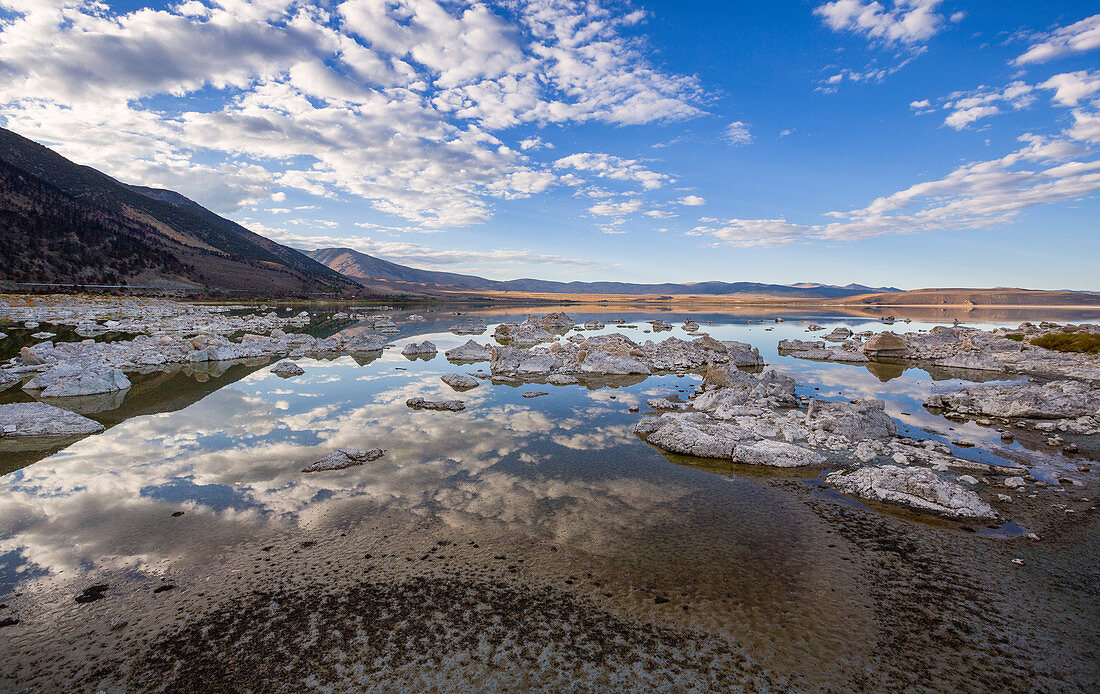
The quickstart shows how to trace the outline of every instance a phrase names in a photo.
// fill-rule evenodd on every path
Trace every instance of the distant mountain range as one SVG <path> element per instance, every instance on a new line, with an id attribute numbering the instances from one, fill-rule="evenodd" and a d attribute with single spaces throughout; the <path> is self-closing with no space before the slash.
<path id="1" fill-rule="evenodd" d="M 361 286 L 299 252 L 254 233 L 173 191 L 126 185 L 94 169 L 75 164 L 51 150 L 0 127 L 0 279 L 23 283 L 53 283 L 150 285 L 169 290 L 197 291 L 207 289 L 290 295 L 345 291 L 362 292 Z"/>
<path id="2" fill-rule="evenodd" d="M 570 294 L 647 295 L 710 295 L 806 299 L 824 299 L 902 291 L 891 287 L 871 287 L 855 284 L 840 286 L 806 283 L 791 285 L 713 281 L 693 283 L 666 283 L 646 284 L 615 282 L 561 282 L 526 278 L 502 281 L 468 275 L 417 269 L 383 260 L 348 248 L 325 248 L 307 252 L 309 256 L 336 271 L 371 288 L 410 291 L 444 290 L 474 292 L 504 292 Z"/>
<path id="3" fill-rule="evenodd" d="M 268 296 L 307 296 L 321 293 L 354 296 L 374 293 L 428 297 L 506 296 L 513 299 L 553 294 L 562 299 L 584 299 L 586 294 L 663 297 L 713 296 L 729 302 L 765 300 L 798 301 L 869 306 L 910 305 L 939 306 L 1100 305 L 1100 293 L 1011 289 L 929 289 L 904 292 L 896 288 L 802 283 L 788 285 L 714 281 L 691 283 L 560 282 L 527 278 L 501 281 L 470 275 L 415 269 L 345 248 L 324 248 L 305 253 L 277 243 L 218 215 L 175 191 L 124 184 L 97 170 L 71 162 L 54 151 L 0 127 L 0 280 L 21 287 L 34 284 L 120 285 L 152 287 L 165 292 L 233 291 Z"/>

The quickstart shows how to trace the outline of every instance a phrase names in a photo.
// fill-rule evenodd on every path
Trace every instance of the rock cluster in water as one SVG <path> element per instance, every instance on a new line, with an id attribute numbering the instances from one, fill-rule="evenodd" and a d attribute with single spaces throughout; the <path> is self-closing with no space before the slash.
<path id="1" fill-rule="evenodd" d="M 861 362 L 877 359 L 904 359 L 946 368 L 972 369 L 1016 374 L 1049 376 L 1089 381 L 1100 381 L 1100 355 L 1057 351 L 1031 344 L 1031 339 L 1053 333 L 1081 333 L 1100 334 L 1100 325 L 1059 325 L 1045 322 L 1038 327 L 1025 322 L 1014 330 L 1000 328 L 988 331 L 962 326 L 938 326 L 927 332 L 913 332 L 898 334 L 891 332 L 852 334 L 838 328 L 824 339 L 844 338 L 842 344 L 827 348 L 825 341 L 782 340 L 778 343 L 781 353 L 800 358 L 846 362 Z"/>
<path id="2" fill-rule="evenodd" d="M 979 470 L 990 474 L 1001 471 L 994 466 L 953 456 L 948 447 L 929 440 L 920 443 L 898 436 L 897 424 L 886 414 L 882 400 L 824 401 L 811 400 L 804 406 L 796 394 L 796 381 L 771 369 L 753 375 L 733 367 L 711 365 L 689 403 L 660 398 L 648 401 L 659 412 L 641 419 L 634 427 L 635 433 L 654 446 L 671 453 L 726 460 L 740 464 L 779 467 L 826 467 L 857 468 L 832 474 L 826 481 L 842 492 L 872 500 L 901 505 L 953 518 L 994 518 L 996 513 L 952 474 L 952 470 Z"/>
<path id="3" fill-rule="evenodd" d="M 698 370 L 710 364 L 727 364 L 751 367 L 762 367 L 764 363 L 757 350 L 738 342 L 722 342 L 705 335 L 688 342 L 674 337 L 657 343 L 650 341 L 640 344 L 621 334 L 615 333 L 559 342 L 544 348 L 528 349 L 508 346 L 494 347 L 491 356 L 491 371 L 494 378 L 537 380 L 555 376 L 598 376 L 629 375 Z"/>

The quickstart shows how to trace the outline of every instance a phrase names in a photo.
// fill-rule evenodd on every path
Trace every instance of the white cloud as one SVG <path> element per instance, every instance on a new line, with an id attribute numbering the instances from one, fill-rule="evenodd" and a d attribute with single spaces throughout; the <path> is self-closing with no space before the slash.
<path id="1" fill-rule="evenodd" d="M 285 200 L 286 196 L 285 192 L 279 191 L 271 194 L 270 199 L 275 202 L 281 202 Z"/>
<path id="2" fill-rule="evenodd" d="M 1096 14 L 1068 26 L 1059 28 L 1037 38 L 1037 42 L 1032 44 L 1027 51 L 1014 60 L 1016 65 L 1045 62 L 1068 54 L 1092 50 L 1100 47 L 1100 14 Z"/>
<path id="3" fill-rule="evenodd" d="M 367 199 L 377 210 L 431 229 L 478 223 L 493 215 L 493 202 L 536 195 L 559 183 L 557 174 L 501 142 L 493 132 L 520 123 L 601 122 L 631 124 L 693 117 L 700 91 L 694 78 L 665 73 L 649 62 L 643 42 L 620 33 L 644 17 L 584 0 L 501 0 L 504 6 L 431 0 L 347 0 L 320 7 L 291 0 L 234 0 L 207 5 L 194 1 L 160 10 L 114 11 L 104 3 L 3 0 L 11 16 L 0 25 L 0 103 L 5 126 L 129 182 L 171 187 L 222 211 L 260 202 L 276 187 L 331 198 L 351 196 Z M 202 89 L 202 101 L 190 98 Z"/>
<path id="4" fill-rule="evenodd" d="M 850 31 L 884 43 L 918 44 L 926 41 L 938 32 L 943 24 L 943 17 L 935 12 L 942 0 L 894 0 L 892 9 L 888 10 L 878 1 L 864 2 L 860 0 L 836 0 L 817 7 L 814 11 L 833 31 Z"/>
<path id="5" fill-rule="evenodd" d="M 921 100 L 916 100 L 912 101 L 909 105 L 911 109 L 918 110 L 922 110 L 927 109 L 931 107 L 931 103 L 929 99 L 923 99 Z"/>
<path id="6" fill-rule="evenodd" d="M 690 195 L 683 197 L 678 200 L 679 204 L 686 206 L 701 206 L 705 204 L 706 200 L 702 197 L 694 195 Z"/>
<path id="7" fill-rule="evenodd" d="M 737 146 L 752 144 L 753 138 L 747 124 L 741 121 L 736 121 L 731 123 L 725 128 L 723 136 L 726 141 L 732 145 Z"/>
<path id="8" fill-rule="evenodd" d="M 952 112 L 945 118 L 945 124 L 959 130 L 980 119 L 1003 112 L 1002 105 L 1018 111 L 1030 106 L 1035 102 L 1034 87 L 1021 81 L 1014 81 L 1002 89 L 989 89 L 984 87 L 968 92 L 958 92 L 951 95 L 943 108 Z"/>
<path id="9" fill-rule="evenodd" d="M 799 224 L 782 219 L 737 219 L 710 222 L 696 227 L 688 234 L 712 238 L 716 244 L 740 246 L 770 246 L 797 243 L 842 242 L 887 235 L 986 228 L 1012 222 L 1027 208 L 1076 199 L 1100 192 L 1100 112 L 1076 109 L 1071 112 L 1075 123 L 1059 137 L 1048 138 L 1029 134 L 1021 137 L 1022 147 L 1004 157 L 960 166 L 941 179 L 919 183 L 890 195 L 878 198 L 862 209 L 826 213 L 836 221 L 820 224 Z"/>
<path id="10" fill-rule="evenodd" d="M 645 190 L 654 190 L 674 180 L 670 176 L 649 170 L 636 160 L 622 158 L 604 153 L 585 152 L 566 156 L 554 162 L 554 168 L 570 168 L 580 171 L 590 172 L 602 178 L 624 181 L 633 181 L 641 184 Z"/>
<path id="11" fill-rule="evenodd" d="M 524 151 L 544 149 L 552 149 L 554 145 L 544 141 L 538 136 L 533 136 L 524 139 L 519 142 L 520 149 Z"/>
<path id="12" fill-rule="evenodd" d="M 628 215 L 639 211 L 643 205 L 643 201 L 639 199 L 632 199 L 619 202 L 610 202 L 598 203 L 589 208 L 589 212 L 594 215 L 605 216 L 614 216 L 616 217 Z"/>
<path id="13" fill-rule="evenodd" d="M 1057 74 L 1037 86 L 1041 88 L 1057 90 L 1053 98 L 1060 104 L 1066 106 L 1078 106 L 1080 101 L 1087 98 L 1100 91 L 1100 70 L 1089 71 L 1084 70 L 1076 72 Z"/>

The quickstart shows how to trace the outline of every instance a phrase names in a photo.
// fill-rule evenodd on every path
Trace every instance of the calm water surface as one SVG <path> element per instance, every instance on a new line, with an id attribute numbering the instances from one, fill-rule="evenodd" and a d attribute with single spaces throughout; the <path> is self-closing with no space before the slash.
<path id="1" fill-rule="evenodd" d="M 815 681 L 814 669 L 836 667 L 834 652 L 856 637 L 878 645 L 884 627 L 857 561 L 845 557 L 828 515 L 863 506 L 819 489 L 813 473 L 756 469 L 664 454 L 630 433 L 648 397 L 687 395 L 700 378 L 693 374 L 624 379 L 602 387 L 491 384 L 458 394 L 439 380 L 446 373 L 488 373 L 489 363 L 450 365 L 442 353 L 469 339 L 491 343 L 494 324 L 551 308 L 484 313 L 490 329 L 481 336 L 452 335 L 447 328 L 465 318 L 435 312 L 416 324 L 399 319 L 422 308 L 392 312 L 402 333 L 376 358 L 301 359 L 304 375 L 284 380 L 268 372 L 269 362 L 226 364 L 133 378 L 134 386 L 123 398 L 74 405 L 109 427 L 98 435 L 46 448 L 10 443 L 0 451 L 0 600 L 41 600 L 95 582 L 177 581 L 258 538 L 343 529 L 395 517 L 415 519 L 508 548 L 553 547 L 561 563 L 532 555 L 531 570 L 570 581 L 582 571 L 617 589 L 620 611 L 649 609 L 655 595 L 691 598 L 690 627 L 732 631 L 752 652 L 793 677 Z M 582 333 L 621 332 L 638 341 L 693 337 L 678 326 L 690 314 L 714 338 L 752 343 L 771 366 L 796 378 L 801 393 L 826 399 L 881 398 L 905 435 L 947 442 L 959 456 L 1013 465 L 1019 460 L 1041 461 L 1035 474 L 1052 480 L 1075 464 L 1039 443 L 1004 443 L 993 428 L 951 422 L 921 407 L 928 395 L 996 377 L 988 372 L 930 371 L 901 364 L 842 365 L 780 357 L 775 346 L 783 338 L 811 339 L 807 324 L 844 325 L 855 331 L 885 329 L 879 319 L 807 312 L 786 314 L 781 324 L 758 312 L 566 310 L 578 322 L 622 318 L 638 326 Z M 385 448 L 383 459 L 341 471 L 302 474 L 302 467 L 338 448 Z M 966 316 L 966 323 L 986 327 L 1066 317 L 1039 311 Z M 466 400 L 464 412 L 411 411 L 404 401 L 411 397 Z M 411 360 L 398 353 L 406 341 L 426 339 L 440 348 L 436 358 Z M 318 320 L 314 331 L 363 330 L 355 321 Z M 918 319 L 889 327 L 898 332 L 926 329 L 946 321 Z M 921 519 L 902 518 L 889 521 L 957 536 Z M 671 332 L 645 333 L 654 317 L 674 322 Z M 1 402 L 30 399 L 10 390 Z M 809 503 L 791 485 L 811 490 Z M 1079 657 L 1096 652 L 1092 641 Z"/>

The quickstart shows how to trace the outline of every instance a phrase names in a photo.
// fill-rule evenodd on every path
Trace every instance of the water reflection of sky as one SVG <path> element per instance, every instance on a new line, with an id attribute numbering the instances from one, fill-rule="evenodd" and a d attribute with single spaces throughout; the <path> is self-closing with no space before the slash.
<path id="1" fill-rule="evenodd" d="M 636 525 L 669 523 L 691 532 L 690 504 L 678 503 L 698 490 L 728 484 L 719 476 L 676 465 L 629 432 L 638 415 L 627 411 L 655 396 L 687 393 L 699 377 L 655 376 L 635 384 L 606 387 L 483 384 L 460 394 L 439 380 L 444 373 L 488 371 L 488 364 L 450 365 L 441 353 L 471 338 L 442 331 L 463 317 L 436 316 L 424 323 L 403 325 L 394 349 L 375 359 L 300 360 L 306 374 L 285 381 L 259 365 L 237 367 L 200 378 L 185 372 L 142 394 L 129 393 L 118 411 L 93 414 L 112 427 L 0 478 L 0 595 L 19 585 L 92 571 L 160 572 L 181 557 L 212 553 L 255 534 L 305 526 L 324 516 L 334 504 L 360 503 L 367 514 L 392 508 L 427 515 L 459 528 L 491 528 L 536 540 L 570 543 L 597 554 L 614 545 L 619 534 Z M 884 383 L 881 369 L 798 360 L 777 355 L 777 341 L 821 334 L 804 332 L 810 321 L 835 326 L 821 315 L 778 323 L 712 314 L 695 314 L 704 333 L 754 344 L 771 365 L 797 378 L 802 393 L 821 398 L 881 397 L 906 432 L 947 442 L 965 440 L 980 447 L 955 449 L 961 456 L 991 458 L 981 447 L 1004 446 L 991 428 L 951 423 L 920 406 L 931 392 L 963 386 L 963 379 L 935 380 L 925 370 L 910 367 Z M 383 459 L 347 470 L 305 474 L 300 469 L 336 448 L 386 448 Z M 585 334 L 624 332 L 637 340 L 692 337 L 681 330 L 646 335 L 651 314 L 611 312 L 576 314 L 577 320 L 623 318 L 639 327 L 625 330 L 612 325 Z M 464 412 L 412 411 L 403 404 L 410 397 L 466 400 Z M 417 329 L 416 340 L 431 339 L 441 352 L 434 360 L 407 360 L 398 351 Z M 876 319 L 843 320 L 854 331 L 883 329 Z M 739 504 L 763 503 L 752 495 L 730 491 Z M 932 324 L 894 324 L 893 330 L 916 330 Z M 181 392 L 202 380 L 204 389 L 191 394 Z M 537 399 L 522 398 L 529 390 L 549 393 Z M 494 319 L 522 320 L 522 312 Z M 678 324 L 683 316 L 659 314 Z M 157 397 L 174 405 L 157 408 Z M 477 341 L 491 341 L 491 328 Z"/>

